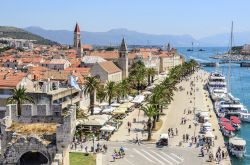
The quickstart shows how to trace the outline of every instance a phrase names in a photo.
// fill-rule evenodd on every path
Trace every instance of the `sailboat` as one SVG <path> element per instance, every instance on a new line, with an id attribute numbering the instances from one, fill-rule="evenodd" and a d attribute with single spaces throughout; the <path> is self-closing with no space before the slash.
<path id="1" fill-rule="evenodd" d="M 190 50 L 190 48 L 186 50 L 189 51 L 193 51 L 193 41 L 192 44 L 192 48 Z"/>

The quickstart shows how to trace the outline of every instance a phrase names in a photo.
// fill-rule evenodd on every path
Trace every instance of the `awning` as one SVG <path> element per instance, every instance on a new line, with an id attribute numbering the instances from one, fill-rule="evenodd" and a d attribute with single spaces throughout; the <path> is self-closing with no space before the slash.
<path id="1" fill-rule="evenodd" d="M 102 131 L 111 132 L 115 130 L 115 127 L 108 125 L 103 126 L 100 130 Z"/>
<path id="2" fill-rule="evenodd" d="M 102 109 L 98 107 L 94 107 L 94 109 L 93 113 L 96 114 L 100 113 L 102 110 Z"/>
<path id="3" fill-rule="evenodd" d="M 118 103 L 112 103 L 111 106 L 114 107 L 118 107 L 122 104 Z"/>
<path id="4" fill-rule="evenodd" d="M 103 108 L 102 113 L 111 113 L 115 110 L 114 109 L 113 107 L 109 107 L 104 109 Z"/>
<path id="5" fill-rule="evenodd" d="M 205 137 L 210 138 L 214 138 L 214 136 L 212 132 L 211 131 L 207 131 L 209 132 L 206 132 Z"/>
<path id="6" fill-rule="evenodd" d="M 98 105 L 100 106 L 106 106 L 110 105 L 106 102 L 103 102 Z"/>
<path id="7" fill-rule="evenodd" d="M 134 104 L 135 103 L 128 102 L 126 103 L 124 103 L 119 106 L 119 108 L 129 108 L 133 106 Z"/>
<path id="8" fill-rule="evenodd" d="M 87 117 L 89 118 L 85 119 L 77 119 L 76 124 L 77 125 L 95 126 L 103 126 L 106 122 L 110 120 L 112 116 L 111 115 L 107 115 L 103 114 L 101 115 L 92 115 Z"/>
<path id="9" fill-rule="evenodd" d="M 126 114 L 126 112 L 127 108 L 116 108 L 113 112 L 112 114 L 116 115 L 117 114 Z"/>
<path id="10" fill-rule="evenodd" d="M 211 127 L 213 125 L 211 123 L 207 122 L 203 124 L 203 127 Z"/>
<path id="11" fill-rule="evenodd" d="M 144 95 L 137 95 L 132 102 L 133 103 L 142 103 L 144 101 L 145 97 Z"/>
<path id="12" fill-rule="evenodd" d="M 229 139 L 229 143 L 230 143 L 237 146 L 245 146 L 246 145 L 246 141 L 243 139 L 238 137 L 234 137 Z"/>
<path id="13" fill-rule="evenodd" d="M 239 118 L 235 116 L 231 116 L 230 119 L 234 124 L 240 124 L 241 122 L 240 118 Z"/>
<path id="14" fill-rule="evenodd" d="M 224 123 L 223 127 L 227 130 L 230 131 L 235 131 L 235 129 L 232 125 L 228 123 Z"/>
<path id="15" fill-rule="evenodd" d="M 230 122 L 230 120 L 226 118 L 222 117 L 221 119 L 220 117 L 220 122 Z"/>
<path id="16" fill-rule="evenodd" d="M 207 112 L 202 112 L 201 111 L 200 116 L 205 117 L 209 116 L 209 113 Z"/>

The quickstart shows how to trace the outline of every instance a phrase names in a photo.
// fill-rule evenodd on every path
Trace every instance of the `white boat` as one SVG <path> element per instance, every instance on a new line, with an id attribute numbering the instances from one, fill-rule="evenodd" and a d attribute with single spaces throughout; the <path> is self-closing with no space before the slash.
<path id="1" fill-rule="evenodd" d="M 242 112 L 243 113 L 244 113 L 248 112 L 247 108 L 242 104 L 238 98 L 234 98 L 231 94 L 228 94 L 226 98 L 223 99 L 225 100 L 215 102 L 215 109 L 216 113 L 219 117 L 232 116 L 236 116 L 240 117 Z"/>
<path id="2" fill-rule="evenodd" d="M 213 101 L 218 101 L 222 99 L 226 96 L 227 92 L 226 88 L 214 88 L 210 93 L 211 97 Z"/>
<path id="3" fill-rule="evenodd" d="M 247 112 L 247 113 L 242 112 L 240 115 L 240 118 L 242 122 L 250 122 L 250 113 Z"/>
<path id="4" fill-rule="evenodd" d="M 217 72 L 214 72 L 210 74 L 207 85 L 208 89 L 208 90 L 213 101 L 217 101 L 223 99 L 225 96 L 227 92 L 226 82 L 226 78 L 222 74 Z"/>
<path id="5" fill-rule="evenodd" d="M 238 158 L 243 158 L 245 156 L 246 152 L 246 141 L 242 138 L 236 137 L 232 137 L 234 138 L 230 138 L 229 141 L 228 145 L 228 149 L 230 153 L 231 154 L 237 157 Z"/>

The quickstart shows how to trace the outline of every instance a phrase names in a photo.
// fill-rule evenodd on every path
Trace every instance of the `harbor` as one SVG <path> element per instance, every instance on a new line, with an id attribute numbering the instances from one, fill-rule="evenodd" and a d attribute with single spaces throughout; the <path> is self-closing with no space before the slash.
<path id="1" fill-rule="evenodd" d="M 230 85 L 231 89 L 231 92 L 234 97 L 239 98 L 241 103 L 247 108 L 249 108 L 250 106 L 249 100 L 250 96 L 248 92 L 246 92 L 250 89 L 249 78 L 250 76 L 249 69 L 245 67 L 240 67 L 239 65 L 232 63 L 231 68 L 231 81 Z M 218 61 L 209 57 L 217 52 L 226 52 L 228 49 L 224 47 L 212 47 L 210 48 L 206 48 L 206 52 L 188 52 L 184 49 L 186 48 L 181 48 L 177 49 L 182 53 L 185 54 L 187 59 L 195 59 L 200 60 L 204 62 L 216 62 Z M 248 154 L 250 151 L 249 143 L 250 139 L 249 135 L 250 131 L 250 126 L 248 123 L 242 122 L 241 125 L 241 129 L 237 132 L 237 136 L 245 139 L 246 141 L 246 153 L 244 159 L 238 159 L 234 157 L 231 157 L 231 160 L 232 164 L 238 165 L 245 165 L 250 163 L 249 155 Z M 220 67 L 204 67 L 203 69 L 208 72 L 211 73 L 217 71 L 221 72 L 227 79 L 228 73 L 228 64 L 222 64 L 218 66 Z"/>

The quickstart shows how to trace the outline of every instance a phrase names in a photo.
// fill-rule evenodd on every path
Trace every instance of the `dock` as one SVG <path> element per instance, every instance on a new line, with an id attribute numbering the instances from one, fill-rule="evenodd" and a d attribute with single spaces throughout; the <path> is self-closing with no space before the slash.
<path id="1" fill-rule="evenodd" d="M 204 62 L 200 63 L 199 62 L 200 66 L 205 67 L 217 67 L 221 64 L 229 64 L 229 63 L 228 61 L 222 61 L 220 62 Z M 250 67 L 250 62 L 245 62 L 234 61 L 230 62 L 230 63 L 234 64 L 239 64 L 241 68 L 242 67 Z"/>

